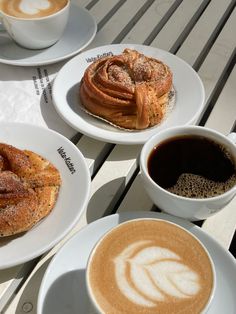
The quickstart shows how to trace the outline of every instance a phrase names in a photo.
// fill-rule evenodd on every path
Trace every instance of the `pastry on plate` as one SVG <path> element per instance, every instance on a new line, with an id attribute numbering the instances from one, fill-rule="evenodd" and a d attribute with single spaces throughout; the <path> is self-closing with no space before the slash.
<path id="1" fill-rule="evenodd" d="M 81 81 L 79 93 L 81 102 L 87 112 L 99 118 L 103 119 L 116 126 L 126 129 L 131 129 L 142 130 L 160 123 L 163 119 L 165 115 L 169 101 L 169 96 L 172 89 L 172 73 L 169 67 L 161 61 L 144 55 L 135 50 L 125 49 L 122 54 L 103 58 L 96 60 L 87 68 Z"/>
<path id="2" fill-rule="evenodd" d="M 56 202 L 61 184 L 60 173 L 53 164 L 41 156 L 31 151 L 25 150 L 21 150 L 13 146 L 4 143 L 0 143 L 0 237 L 14 235 L 29 230 L 38 222 L 49 214 L 53 208 Z"/>

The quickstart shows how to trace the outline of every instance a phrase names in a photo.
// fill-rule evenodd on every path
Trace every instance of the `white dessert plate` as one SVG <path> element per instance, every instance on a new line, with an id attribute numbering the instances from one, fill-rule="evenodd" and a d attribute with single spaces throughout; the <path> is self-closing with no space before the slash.
<path id="1" fill-rule="evenodd" d="M 73 56 L 86 47 L 93 39 L 97 30 L 97 26 L 95 20 L 87 10 L 75 4 L 71 4 L 69 19 L 63 35 L 58 42 L 49 48 L 38 50 L 32 50 L 21 47 L 14 42 L 4 31 L 0 31 L 0 62 L 11 65 L 26 66 L 34 66 L 52 64 Z"/>
<path id="2" fill-rule="evenodd" d="M 227 314 L 236 314 L 236 301 L 235 297 L 236 293 L 236 264 L 232 255 L 221 247 L 216 241 L 196 225 L 179 218 L 165 214 L 152 212 L 126 212 L 128 213 L 115 214 L 98 220 L 88 225 L 73 236 L 57 253 L 49 265 L 42 281 L 39 293 L 37 306 L 38 314 L 49 314 L 53 313 L 62 314 L 92 314 L 93 311 L 86 292 L 85 279 L 85 270 L 88 258 L 92 248 L 100 237 L 109 230 L 120 223 L 132 219 L 146 217 L 163 219 L 171 221 L 178 224 L 193 233 L 207 248 L 215 264 L 217 285 L 216 292 L 209 310 L 207 314 L 221 314 L 227 312 Z"/>
<path id="3" fill-rule="evenodd" d="M 55 80 L 53 87 L 53 98 L 55 107 L 57 111 L 64 120 L 75 129 L 91 137 L 107 142 L 123 144 L 143 144 L 147 139 L 160 130 L 170 127 L 180 125 L 193 124 L 198 117 L 203 107 L 205 97 L 204 88 L 201 80 L 198 75 L 187 63 L 171 53 L 152 47 L 142 45 L 128 44 L 117 44 L 104 46 L 85 51 L 66 63 L 59 72 Z M 168 114 L 167 118 L 163 120 L 161 124 L 145 130 L 137 131 L 128 131 L 117 128 L 103 121 L 88 114 L 81 108 L 81 104 L 79 100 L 79 85 L 85 70 L 92 61 L 103 56 L 116 55 L 121 53 L 126 48 L 132 48 L 148 56 L 154 57 L 163 61 L 170 67 L 173 73 L 174 86 L 176 93 L 175 105 L 171 112 Z"/>
<path id="4" fill-rule="evenodd" d="M 51 213 L 28 231 L 17 236 L 13 236 L 0 238 L 0 269 L 7 268 L 30 260 L 42 254 L 50 249 L 62 239 L 73 227 L 78 221 L 89 200 L 90 186 L 90 174 L 84 158 L 82 154 L 76 146 L 65 137 L 51 130 L 27 124 L 19 123 L 8 123 L 0 122 L 0 142 L 10 144 L 21 149 L 27 149 L 39 154 L 46 158 L 54 164 L 61 174 L 62 182 L 57 201 Z"/>

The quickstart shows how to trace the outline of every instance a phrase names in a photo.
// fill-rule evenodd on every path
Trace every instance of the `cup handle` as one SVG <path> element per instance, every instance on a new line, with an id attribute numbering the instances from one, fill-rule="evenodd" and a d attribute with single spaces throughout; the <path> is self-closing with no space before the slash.
<path id="1" fill-rule="evenodd" d="M 233 132 L 229 134 L 228 133 L 227 137 L 229 140 L 235 144 L 236 144 L 236 133 L 235 132 Z"/>

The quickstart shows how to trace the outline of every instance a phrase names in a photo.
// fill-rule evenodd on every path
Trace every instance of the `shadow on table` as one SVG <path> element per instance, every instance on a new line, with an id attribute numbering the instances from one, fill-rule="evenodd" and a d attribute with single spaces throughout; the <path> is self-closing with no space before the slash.
<path id="1" fill-rule="evenodd" d="M 47 84 L 44 88 L 40 99 L 40 106 L 41 114 L 46 124 L 49 128 L 70 138 L 71 137 L 77 133 L 77 131 L 72 129 L 60 116 L 57 112 L 54 106 L 51 93 L 52 93 L 52 85 L 53 87 L 54 80 L 53 80 Z"/>
<path id="2" fill-rule="evenodd" d="M 44 261 L 42 265 L 38 268 L 30 279 L 24 290 L 23 290 L 20 298 L 17 304 L 17 306 L 15 314 L 20 314 L 26 312 L 23 310 L 24 304 L 30 302 L 26 299 L 26 295 L 28 299 L 29 294 L 32 298 L 33 299 L 29 301 L 33 301 L 34 306 L 31 312 L 29 313 L 33 314 L 37 314 L 36 309 L 37 299 L 34 299 L 34 297 L 37 298 L 41 283 L 46 270 L 53 257 L 54 256 L 52 256 L 45 261 Z"/>
<path id="3" fill-rule="evenodd" d="M 52 313 L 61 314 L 94 314 L 87 294 L 85 278 L 85 269 L 70 271 L 66 272 L 55 280 L 49 288 L 44 298 L 42 306 L 42 313 L 37 313 L 37 300 L 39 292 L 43 277 L 48 266 L 51 261 L 52 257 L 51 257 L 41 265 L 30 279 L 30 280 L 22 293 L 21 297 L 17 305 L 16 314 L 24 313 L 23 307 L 30 302 L 29 305 L 33 307 L 30 311 L 31 314 L 54 314 Z M 30 295 L 31 297 L 30 301 L 25 297 L 29 298 Z"/>
<path id="4" fill-rule="evenodd" d="M 66 313 L 75 314 L 87 314 L 92 313 L 90 309 L 90 304 L 86 289 L 85 276 L 85 269 L 80 269 L 82 270 L 77 270 L 68 272 L 59 277 L 55 281 L 51 286 L 48 291 L 44 301 L 43 310 L 42 314 L 50 314 L 54 313 L 61 314 L 68 314 Z"/>
<path id="5" fill-rule="evenodd" d="M 104 216 L 108 215 L 112 213 L 116 204 L 125 188 L 125 180 L 124 176 L 119 178 L 115 179 L 108 182 L 103 185 L 94 193 L 90 199 L 87 207 L 86 214 L 87 222 L 88 224 Z M 105 198 L 105 203 L 104 201 Z"/>
<path id="6" fill-rule="evenodd" d="M 4 55 L 5 59 L 11 61 L 17 60 L 22 60 L 33 57 L 42 53 L 45 50 L 27 49 L 23 47 L 22 47 L 14 42 L 10 37 L 4 30 L 0 29 L 1 33 L 0 34 L 0 38 L 1 54 Z"/>

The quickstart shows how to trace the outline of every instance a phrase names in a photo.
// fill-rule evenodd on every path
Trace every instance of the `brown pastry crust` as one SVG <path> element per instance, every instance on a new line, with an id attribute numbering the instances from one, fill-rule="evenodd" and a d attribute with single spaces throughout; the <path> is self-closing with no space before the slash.
<path id="1" fill-rule="evenodd" d="M 27 150 L 24 151 L 3 143 L 0 143 L 0 236 L 7 236 L 17 234 L 28 230 L 34 226 L 39 221 L 50 213 L 56 202 L 61 184 L 61 180 L 59 172 L 49 161 L 35 153 Z"/>
<path id="2" fill-rule="evenodd" d="M 129 49 L 125 49 L 121 55 L 102 58 L 92 63 L 86 70 L 80 85 L 80 99 L 86 110 L 95 115 L 109 121 L 114 124 L 123 128 L 132 129 L 144 129 L 157 124 L 163 119 L 168 101 L 169 93 L 172 87 L 172 73 L 167 65 L 156 59 L 148 57 L 134 50 Z"/>

